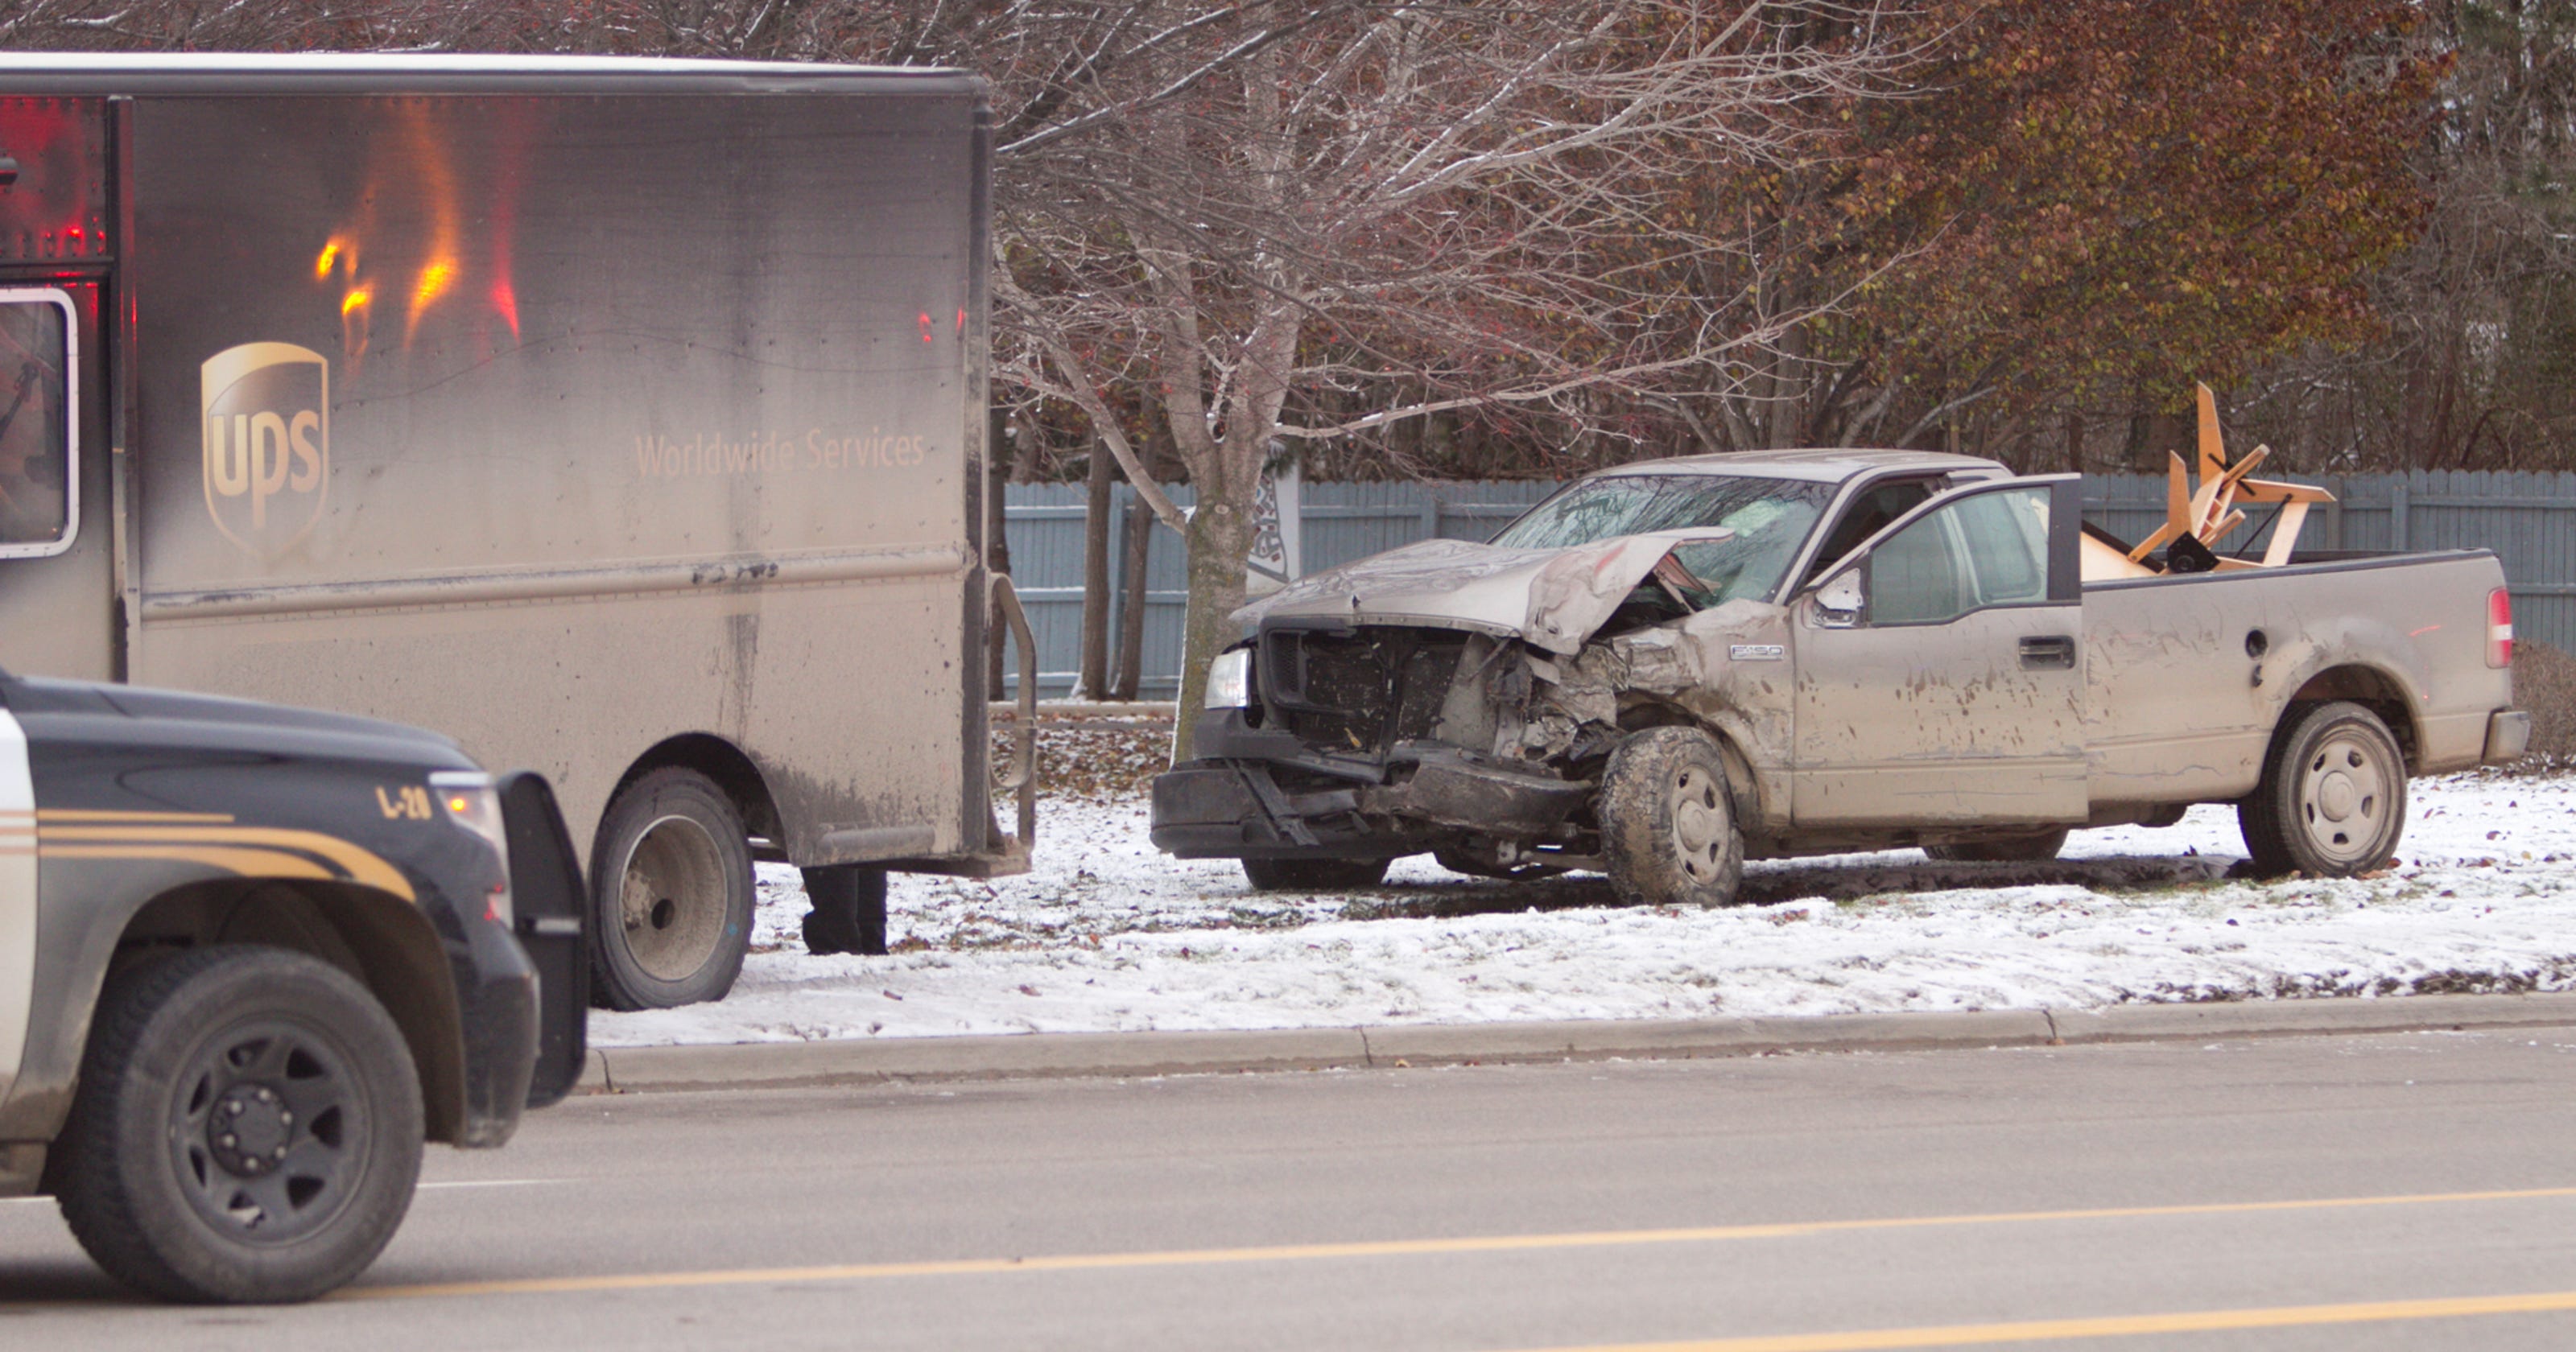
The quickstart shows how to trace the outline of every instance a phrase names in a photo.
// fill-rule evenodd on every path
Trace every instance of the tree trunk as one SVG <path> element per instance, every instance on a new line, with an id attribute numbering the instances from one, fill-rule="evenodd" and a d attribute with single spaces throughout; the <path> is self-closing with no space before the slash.
<path id="1" fill-rule="evenodd" d="M 1175 722 L 1174 762 L 1191 759 L 1196 710 L 1203 702 L 1208 666 L 1218 652 L 1240 635 L 1229 616 L 1245 602 L 1245 567 L 1252 539 L 1250 512 L 1223 501 L 1210 502 L 1212 495 L 1203 489 L 1187 535 L 1189 594 Z"/>
<path id="2" fill-rule="evenodd" d="M 1113 460 L 1106 447 L 1096 443 L 1091 450 L 1087 481 L 1084 552 L 1084 583 L 1078 689 L 1080 698 L 1096 701 L 1106 698 L 1109 682 L 1108 661 L 1110 516 L 1114 481 Z"/>
<path id="3" fill-rule="evenodd" d="M 1131 501 L 1128 509 L 1124 545 L 1124 600 L 1120 618 L 1119 651 L 1110 698 L 1133 702 L 1139 695 L 1146 613 L 1149 598 L 1148 559 L 1155 514 L 1142 500 Z"/>

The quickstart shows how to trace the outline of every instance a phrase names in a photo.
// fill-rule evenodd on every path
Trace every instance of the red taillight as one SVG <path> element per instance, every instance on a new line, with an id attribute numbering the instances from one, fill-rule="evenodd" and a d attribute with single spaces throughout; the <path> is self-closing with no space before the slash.
<path id="1" fill-rule="evenodd" d="M 2491 591 L 2488 598 L 2488 622 L 2486 664 L 2493 669 L 2510 667 L 2513 645 L 2512 606 L 2509 592 L 2502 587 Z"/>

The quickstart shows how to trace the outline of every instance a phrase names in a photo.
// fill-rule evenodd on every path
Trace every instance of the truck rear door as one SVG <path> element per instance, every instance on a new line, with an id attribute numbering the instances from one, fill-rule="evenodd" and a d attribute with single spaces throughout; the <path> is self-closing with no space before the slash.
<path id="1" fill-rule="evenodd" d="M 1798 826 L 2069 822 L 2083 820 L 2088 808 L 2083 734 L 2082 614 L 2076 545 L 2080 504 L 2077 475 L 1980 483 L 1936 497 L 1893 523 L 1797 599 L 1792 634 L 1795 677 L 1792 818 Z"/>

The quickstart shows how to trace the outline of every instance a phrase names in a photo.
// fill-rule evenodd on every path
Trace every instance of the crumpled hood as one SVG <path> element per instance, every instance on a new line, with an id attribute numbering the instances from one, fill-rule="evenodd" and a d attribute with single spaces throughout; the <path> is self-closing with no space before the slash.
<path id="1" fill-rule="evenodd" d="M 1424 541 L 1306 577 L 1232 614 L 1245 626 L 1276 618 L 1323 617 L 1378 624 L 1427 623 L 1517 636 L 1544 650 L 1574 655 L 1675 545 L 1728 539 L 1734 532 L 1722 529 L 1692 529 L 1626 536 L 1560 549 L 1515 549 L 1454 540 Z"/>

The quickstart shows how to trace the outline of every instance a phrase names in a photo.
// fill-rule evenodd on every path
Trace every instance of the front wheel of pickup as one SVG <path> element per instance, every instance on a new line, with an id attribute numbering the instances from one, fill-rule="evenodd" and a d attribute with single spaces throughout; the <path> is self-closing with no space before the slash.
<path id="1" fill-rule="evenodd" d="M 2406 775 L 2403 753 L 2381 719 L 2363 705 L 2334 701 L 2294 712 L 2274 742 L 2259 788 L 2239 804 L 2240 825 L 2255 873 L 2277 875 L 2296 870 L 2323 877 L 2348 877 L 2383 867 L 2394 852 L 2404 827 Z"/>
<path id="2" fill-rule="evenodd" d="M 1613 751 L 1602 777 L 1596 808 L 1605 863 L 1614 892 L 1627 904 L 1723 906 L 1734 902 L 1743 867 L 1743 840 L 1734 816 L 1722 755 L 1716 741 L 1693 728 L 1658 727 L 1635 734 Z"/>
<path id="3" fill-rule="evenodd" d="M 62 1148 L 58 1204 L 75 1237 L 109 1275 L 152 1296 L 194 1302 L 287 1302 L 313 1299 L 351 1280 L 380 1254 L 406 1214 L 422 1160 L 423 1105 L 413 1060 L 393 1021 L 364 987 L 338 969 L 304 955 L 274 948 L 227 946 L 196 950 L 115 976 L 102 996 Z"/>
<path id="4" fill-rule="evenodd" d="M 1307 891 L 1373 887 L 1382 882 L 1392 861 L 1388 859 L 1263 859 L 1245 858 L 1240 861 L 1249 882 L 1258 891 Z"/>

